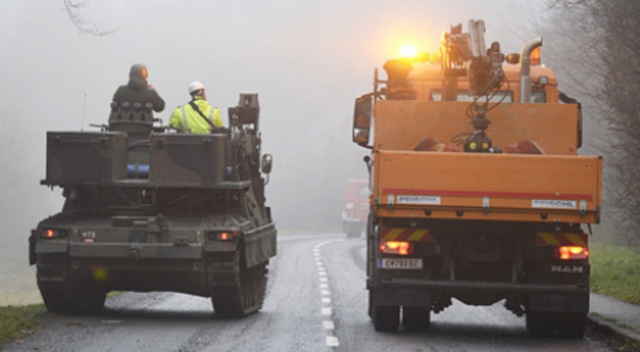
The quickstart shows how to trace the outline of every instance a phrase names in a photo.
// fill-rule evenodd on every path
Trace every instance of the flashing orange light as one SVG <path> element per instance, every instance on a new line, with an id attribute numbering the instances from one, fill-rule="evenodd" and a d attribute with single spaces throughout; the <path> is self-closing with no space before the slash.
<path id="1" fill-rule="evenodd" d="M 575 246 L 561 246 L 556 248 L 556 258 L 563 260 L 575 260 L 588 259 L 589 252 L 587 247 Z"/>
<path id="2" fill-rule="evenodd" d="M 435 64 L 441 60 L 441 53 L 438 51 L 434 52 L 429 54 L 427 54 L 428 58 L 428 60 L 425 60 Z"/>
<path id="3" fill-rule="evenodd" d="M 210 240 L 215 241 L 234 241 L 236 236 L 238 235 L 238 231 L 232 231 L 216 232 L 212 231 L 207 234 L 207 238 Z"/>
<path id="4" fill-rule="evenodd" d="M 417 57 L 417 50 L 415 46 L 409 45 L 403 45 L 400 49 L 400 57 L 404 59 L 412 59 Z"/>
<path id="5" fill-rule="evenodd" d="M 44 239 L 54 239 L 63 238 L 66 236 L 66 232 L 64 230 L 58 229 L 43 229 L 40 233 L 40 237 Z"/>
<path id="6" fill-rule="evenodd" d="M 541 49 L 540 47 L 536 47 L 531 53 L 530 57 L 530 61 L 531 65 L 540 65 L 541 63 Z"/>
<path id="7" fill-rule="evenodd" d="M 412 243 L 403 241 L 384 241 L 386 242 L 381 242 L 380 247 L 380 252 L 387 254 L 392 254 L 407 255 L 412 253 L 413 249 Z"/>

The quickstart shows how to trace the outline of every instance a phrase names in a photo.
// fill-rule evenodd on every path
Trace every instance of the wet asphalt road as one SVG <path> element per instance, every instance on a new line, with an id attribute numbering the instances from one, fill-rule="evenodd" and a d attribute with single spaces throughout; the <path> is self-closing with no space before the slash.
<path id="1" fill-rule="evenodd" d="M 84 317 L 53 316 L 41 331 L 23 340 L 4 346 L 3 351 L 199 351 L 245 351 L 249 352 L 290 351 L 589 351 L 610 351 L 603 344 L 588 337 L 582 340 L 550 339 L 532 339 L 527 335 L 524 319 L 516 317 L 499 304 L 489 307 L 468 307 L 457 302 L 442 313 L 433 315 L 431 328 L 427 333 L 409 334 L 402 331 L 394 333 L 379 333 L 375 331 L 367 315 L 367 292 L 365 288 L 364 239 L 347 239 L 341 234 L 324 235 L 299 235 L 279 236 L 279 255 L 270 262 L 267 296 L 262 312 L 240 320 L 223 320 L 215 317 L 209 299 L 173 293 L 125 293 L 108 300 L 106 312 L 100 316 Z"/>

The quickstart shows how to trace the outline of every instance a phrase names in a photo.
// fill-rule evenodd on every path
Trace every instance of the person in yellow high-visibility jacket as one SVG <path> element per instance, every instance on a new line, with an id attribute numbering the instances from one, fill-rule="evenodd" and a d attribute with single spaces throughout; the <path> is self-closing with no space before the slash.
<path id="1" fill-rule="evenodd" d="M 209 134 L 213 129 L 225 127 L 219 109 L 209 104 L 206 100 L 205 86 L 200 81 L 194 81 L 189 86 L 189 93 L 193 99 L 190 102 L 176 108 L 173 112 L 170 118 L 169 125 L 180 132 L 198 134 Z"/>

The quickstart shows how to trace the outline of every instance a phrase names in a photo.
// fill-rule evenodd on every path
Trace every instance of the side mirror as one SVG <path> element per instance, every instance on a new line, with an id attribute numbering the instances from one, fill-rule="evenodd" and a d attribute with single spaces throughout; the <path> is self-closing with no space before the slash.
<path id="1" fill-rule="evenodd" d="M 262 173 L 267 174 L 271 173 L 273 162 L 273 158 L 271 154 L 263 154 L 261 160 L 261 169 Z"/>
<path id="2" fill-rule="evenodd" d="M 353 141 L 359 145 L 364 147 L 368 146 L 370 134 L 372 116 L 373 102 L 373 95 L 369 94 L 356 99 L 353 120 Z"/>

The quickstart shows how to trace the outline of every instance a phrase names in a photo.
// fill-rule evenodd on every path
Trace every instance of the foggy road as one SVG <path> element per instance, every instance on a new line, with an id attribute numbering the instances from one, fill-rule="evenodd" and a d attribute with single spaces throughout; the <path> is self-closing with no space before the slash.
<path id="1" fill-rule="evenodd" d="M 279 254 L 271 261 L 267 296 L 263 309 L 258 313 L 241 320 L 225 320 L 215 317 L 209 299 L 173 293 L 124 293 L 108 300 L 106 312 L 100 316 L 84 317 L 55 316 L 37 334 L 5 346 L 3 351 L 259 351 L 391 351 L 609 351 L 604 345 L 587 337 L 583 340 L 547 339 L 533 339 L 528 336 L 523 318 L 515 317 L 499 304 L 489 307 L 468 307 L 456 302 L 442 313 L 433 315 L 431 328 L 427 333 L 411 334 L 400 331 L 393 333 L 380 333 L 375 331 L 367 315 L 367 293 L 365 286 L 364 238 L 347 240 L 343 234 L 321 235 L 287 235 L 279 237 Z"/>

